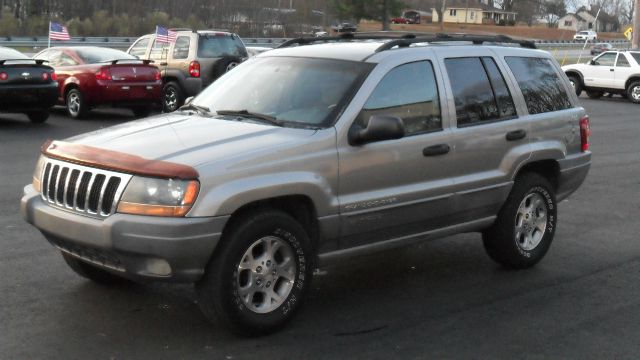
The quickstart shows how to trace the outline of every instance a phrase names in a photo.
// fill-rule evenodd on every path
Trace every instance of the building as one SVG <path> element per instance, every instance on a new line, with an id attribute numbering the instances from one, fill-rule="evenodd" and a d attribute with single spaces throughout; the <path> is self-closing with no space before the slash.
<path id="1" fill-rule="evenodd" d="M 558 24 L 559 29 L 571 30 L 576 31 L 591 30 L 604 32 L 617 31 L 619 27 L 618 21 L 615 17 L 608 14 L 603 11 L 602 10 L 598 16 L 597 10 L 592 7 L 590 11 L 583 7 L 575 13 L 569 13 L 559 19 Z M 598 18 L 596 23 L 596 14 Z"/>
<path id="2" fill-rule="evenodd" d="M 515 23 L 517 12 L 505 11 L 489 6 L 485 1 L 471 0 L 465 1 L 447 1 L 443 17 L 443 22 L 448 23 L 490 24 L 511 23 Z M 432 11 L 432 18 L 433 22 L 439 22 L 438 13 L 435 8 Z"/>

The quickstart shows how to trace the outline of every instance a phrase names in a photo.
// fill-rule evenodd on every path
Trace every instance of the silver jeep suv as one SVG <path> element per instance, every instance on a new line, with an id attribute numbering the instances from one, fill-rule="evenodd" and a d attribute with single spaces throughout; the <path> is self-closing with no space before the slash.
<path id="1" fill-rule="evenodd" d="M 263 334 L 283 326 L 301 306 L 315 268 L 325 262 L 462 232 L 480 232 L 489 257 L 507 267 L 521 269 L 537 264 L 549 249 L 558 225 L 558 202 L 573 193 L 585 179 L 590 166 L 589 121 L 564 74 L 549 53 L 528 48 L 533 45 L 504 38 L 421 36 L 393 37 L 349 37 L 298 39 L 251 59 L 220 78 L 179 111 L 45 144 L 31 184 L 25 187 L 21 208 L 24 219 L 38 228 L 77 274 L 98 282 L 111 282 L 121 278 L 195 283 L 199 305 L 206 316 L 242 333 Z"/>

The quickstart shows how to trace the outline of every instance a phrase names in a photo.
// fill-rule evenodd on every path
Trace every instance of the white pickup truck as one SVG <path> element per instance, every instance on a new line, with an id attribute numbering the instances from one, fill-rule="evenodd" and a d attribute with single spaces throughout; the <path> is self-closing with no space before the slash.
<path id="1" fill-rule="evenodd" d="M 578 97 L 584 89 L 590 98 L 599 98 L 605 93 L 618 94 L 626 96 L 634 103 L 640 103 L 640 52 L 636 51 L 607 51 L 591 60 L 587 63 L 562 66 L 562 69 L 567 75 L 575 89 Z"/>

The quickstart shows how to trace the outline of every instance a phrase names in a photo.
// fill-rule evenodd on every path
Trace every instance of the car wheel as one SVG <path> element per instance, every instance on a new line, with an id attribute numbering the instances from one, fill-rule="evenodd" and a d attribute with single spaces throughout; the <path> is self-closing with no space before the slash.
<path id="1" fill-rule="evenodd" d="M 68 91 L 66 97 L 66 106 L 67 114 L 71 117 L 75 119 L 80 119 L 86 116 L 88 110 L 87 105 L 80 90 L 75 88 Z"/>
<path id="2" fill-rule="evenodd" d="M 47 111 L 31 111 L 33 112 L 29 112 L 26 114 L 29 119 L 32 123 L 41 123 L 45 122 L 48 118 L 49 116 L 49 112 Z"/>
<path id="3" fill-rule="evenodd" d="M 120 277 L 83 261 L 69 254 L 62 252 L 62 256 L 69 267 L 77 274 L 85 278 L 101 284 L 115 284 L 128 282 L 125 278 Z"/>
<path id="4" fill-rule="evenodd" d="M 604 92 L 602 91 L 592 90 L 588 90 L 586 91 L 589 98 L 593 99 L 597 99 L 601 98 L 604 94 Z"/>
<path id="5" fill-rule="evenodd" d="M 536 173 L 526 173 L 517 177 L 513 188 L 499 213 L 495 223 L 483 233 L 483 243 L 486 251 L 493 260 L 502 265 L 511 268 L 519 269 L 531 267 L 540 261 L 549 249 L 554 236 L 557 220 L 557 207 L 555 195 L 553 188 L 547 179 Z"/>
<path id="6" fill-rule="evenodd" d="M 151 107 L 136 107 L 131 109 L 134 115 L 134 117 L 139 118 L 143 118 L 149 116 L 152 110 Z"/>
<path id="7" fill-rule="evenodd" d="M 228 56 L 221 59 L 216 63 L 214 71 L 214 80 L 221 76 L 225 73 L 231 70 L 241 63 L 241 59 L 232 56 Z"/>
<path id="8" fill-rule="evenodd" d="M 568 77 L 570 82 L 573 87 L 576 94 L 579 97 L 582 92 L 582 84 L 579 77 L 575 75 L 569 75 Z"/>
<path id="9" fill-rule="evenodd" d="M 299 223 L 286 213 L 277 210 L 263 209 L 248 213 L 233 224 L 231 230 L 227 232 L 207 267 L 204 276 L 196 285 L 199 306 L 208 319 L 220 322 L 231 330 L 244 335 L 262 335 L 275 331 L 289 321 L 300 307 L 311 280 L 313 267 L 312 252 L 308 235 Z"/>
<path id="10" fill-rule="evenodd" d="M 640 81 L 637 81 L 630 84 L 627 89 L 627 96 L 631 102 L 638 104 L 640 103 Z"/>
<path id="11" fill-rule="evenodd" d="M 172 81 L 165 84 L 163 88 L 163 108 L 164 112 L 171 112 L 175 111 L 183 104 L 184 100 L 184 96 L 182 90 L 178 84 L 178 83 Z"/>

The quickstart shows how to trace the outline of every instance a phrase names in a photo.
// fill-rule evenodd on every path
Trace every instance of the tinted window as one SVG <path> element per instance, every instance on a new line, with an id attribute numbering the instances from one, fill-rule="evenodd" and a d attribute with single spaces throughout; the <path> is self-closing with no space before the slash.
<path id="1" fill-rule="evenodd" d="M 132 46 L 132 47 L 129 52 L 131 55 L 139 57 L 141 56 L 145 56 L 146 52 L 150 39 L 151 38 L 144 38 L 139 40 Z"/>
<path id="2" fill-rule="evenodd" d="M 178 37 L 174 45 L 174 49 L 172 55 L 174 59 L 184 59 L 188 58 L 190 41 L 190 37 L 183 36 L 179 36 L 181 37 Z"/>
<path id="3" fill-rule="evenodd" d="M 630 65 L 628 61 L 623 53 L 619 53 L 618 58 L 616 64 L 617 67 L 630 67 Z"/>
<path id="4" fill-rule="evenodd" d="M 552 63 L 549 59 L 528 57 L 505 57 L 506 62 L 513 73 L 523 94 L 529 113 L 534 114 L 561 110 L 570 108 L 571 104 L 565 89 L 557 72 Z"/>
<path id="5" fill-rule="evenodd" d="M 212 58 L 226 56 L 246 57 L 247 55 L 244 45 L 238 36 L 231 36 L 224 34 L 220 35 L 208 34 L 203 34 L 199 36 L 198 45 L 198 57 L 207 58 Z"/>
<path id="6" fill-rule="evenodd" d="M 635 53 L 630 53 L 637 63 L 640 64 L 640 53 L 634 52 Z"/>
<path id="7" fill-rule="evenodd" d="M 458 127 L 478 122 L 486 121 L 500 118 L 497 103 L 493 93 L 489 79 L 480 58 L 456 58 L 445 60 L 445 64 L 453 92 L 456 109 Z"/>
<path id="8" fill-rule="evenodd" d="M 421 61 L 396 67 L 384 76 L 368 99 L 356 121 L 362 126 L 366 126 L 371 115 L 385 115 L 394 116 L 402 119 L 405 125 L 405 130 L 408 135 L 438 130 L 442 128 L 438 90 L 431 61 Z"/>
<path id="9" fill-rule="evenodd" d="M 135 57 L 122 51 L 114 49 L 104 48 L 77 48 L 76 51 L 77 56 L 86 64 L 92 64 L 104 62 L 113 60 L 130 59 L 135 59 Z"/>
<path id="10" fill-rule="evenodd" d="M 510 118 L 517 115 L 515 106 L 510 92 L 506 84 L 503 76 L 493 59 L 489 57 L 483 57 L 482 60 L 490 80 L 492 89 L 497 102 L 500 118 Z"/>
<path id="11" fill-rule="evenodd" d="M 603 66 L 614 66 L 617 54 L 615 53 L 606 53 L 601 56 L 595 59 L 594 60 L 594 65 Z"/>

